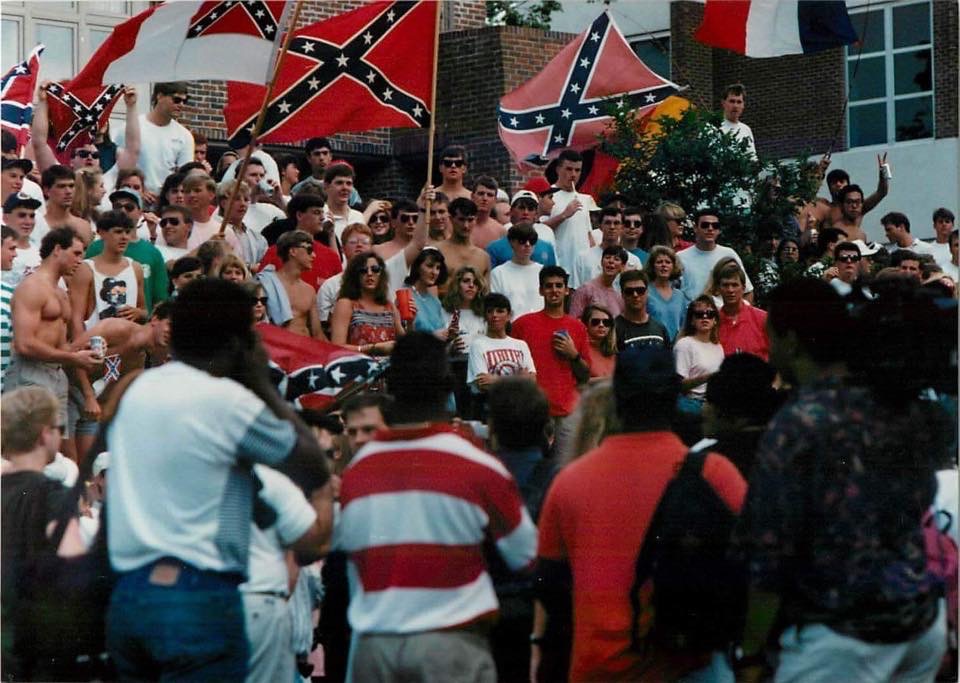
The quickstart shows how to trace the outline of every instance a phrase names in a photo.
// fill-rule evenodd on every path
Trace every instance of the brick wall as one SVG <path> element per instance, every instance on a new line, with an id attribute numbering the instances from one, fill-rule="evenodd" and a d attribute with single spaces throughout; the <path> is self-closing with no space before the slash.
<path id="1" fill-rule="evenodd" d="M 956 2 L 934 1 L 933 12 L 935 100 L 935 134 L 937 138 L 958 137 L 958 6 Z"/>

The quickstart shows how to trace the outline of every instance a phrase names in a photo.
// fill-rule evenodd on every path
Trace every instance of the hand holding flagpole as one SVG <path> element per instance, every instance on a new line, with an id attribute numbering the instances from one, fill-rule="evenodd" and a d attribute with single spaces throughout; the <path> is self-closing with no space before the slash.
<path id="1" fill-rule="evenodd" d="M 434 47 L 432 69 L 431 100 L 430 105 L 430 120 L 428 136 L 428 153 L 426 179 L 426 186 L 432 186 L 432 179 L 435 139 L 435 131 L 437 115 L 436 108 L 436 98 L 440 34 L 440 23 L 442 6 L 442 2 L 436 2 L 436 8 L 434 34 Z M 431 218 L 431 206 L 432 202 L 431 195 L 428 194 L 425 201 L 425 221 L 429 225 Z"/>

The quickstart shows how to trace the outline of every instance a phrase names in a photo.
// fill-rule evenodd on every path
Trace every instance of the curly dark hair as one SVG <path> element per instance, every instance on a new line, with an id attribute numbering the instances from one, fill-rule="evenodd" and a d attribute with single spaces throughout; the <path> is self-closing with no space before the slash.
<path id="1" fill-rule="evenodd" d="M 367 265 L 367 261 L 372 258 L 376 260 L 381 269 L 378 283 L 374 295 L 374 299 L 377 304 L 384 305 L 388 304 L 388 285 L 389 279 L 384 261 L 379 255 L 372 251 L 368 251 L 356 255 L 349 261 L 343 273 L 338 298 L 346 298 L 354 301 L 360 299 L 362 292 L 362 287 L 361 283 L 363 272 Z"/>

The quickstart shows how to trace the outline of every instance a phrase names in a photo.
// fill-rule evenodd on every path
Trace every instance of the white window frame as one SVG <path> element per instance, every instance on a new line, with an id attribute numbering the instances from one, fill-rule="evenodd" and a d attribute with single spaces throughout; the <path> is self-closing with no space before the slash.
<path id="1" fill-rule="evenodd" d="M 857 55 L 856 48 L 845 47 L 844 74 L 845 87 L 850 91 L 849 74 L 850 64 L 855 63 L 857 59 L 882 56 L 884 61 L 885 96 L 854 101 L 848 101 L 846 117 L 847 144 L 849 149 L 861 149 L 873 146 L 886 146 L 936 138 L 936 89 L 933 36 L 934 31 L 933 0 L 912 0 L 908 2 L 899 2 L 876 6 L 864 6 L 851 11 L 851 15 L 861 14 L 868 10 L 872 12 L 883 11 L 884 50 Z M 928 48 L 931 52 L 931 90 L 900 95 L 895 94 L 895 56 L 904 53 L 913 52 Z M 930 33 L 928 43 L 897 48 L 893 46 L 894 39 L 893 10 L 903 7 L 923 4 L 928 5 Z M 896 140 L 896 104 L 901 101 L 929 97 L 932 103 L 931 118 L 931 133 L 930 137 L 900 141 Z M 868 145 L 852 146 L 851 109 L 872 104 L 884 104 L 886 112 L 886 140 Z M 873 22 L 869 29 L 877 30 Z"/>

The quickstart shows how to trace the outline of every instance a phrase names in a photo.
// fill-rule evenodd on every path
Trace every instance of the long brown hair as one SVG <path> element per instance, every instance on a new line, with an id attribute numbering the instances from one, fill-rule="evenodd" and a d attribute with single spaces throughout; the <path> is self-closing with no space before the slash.
<path id="1" fill-rule="evenodd" d="M 614 355 L 617 349 L 616 334 L 614 323 L 615 317 L 609 309 L 597 304 L 591 304 L 586 307 L 581 315 L 580 320 L 585 326 L 589 328 L 589 322 L 593 312 L 597 311 L 607 315 L 610 321 L 610 325 L 607 333 L 600 346 L 600 350 L 603 355 L 608 357 Z"/>
<path id="2" fill-rule="evenodd" d="M 388 277 L 384 260 L 379 255 L 372 251 L 367 251 L 353 257 L 348 263 L 342 277 L 340 290 L 338 298 L 346 298 L 354 301 L 359 300 L 362 294 L 362 280 L 363 272 L 367 266 L 368 259 L 374 258 L 381 269 L 377 286 L 374 292 L 374 299 L 377 304 L 384 305 L 388 304 Z"/>
<path id="3" fill-rule="evenodd" d="M 470 274 L 474 277 L 477 293 L 470 306 L 470 310 L 480 318 L 484 318 L 484 298 L 488 292 L 487 284 L 482 276 L 474 267 L 467 265 L 458 269 L 453 277 L 453 281 L 447 289 L 442 302 L 444 308 L 451 313 L 455 310 L 460 309 L 463 302 L 460 286 L 464 274 Z"/>

